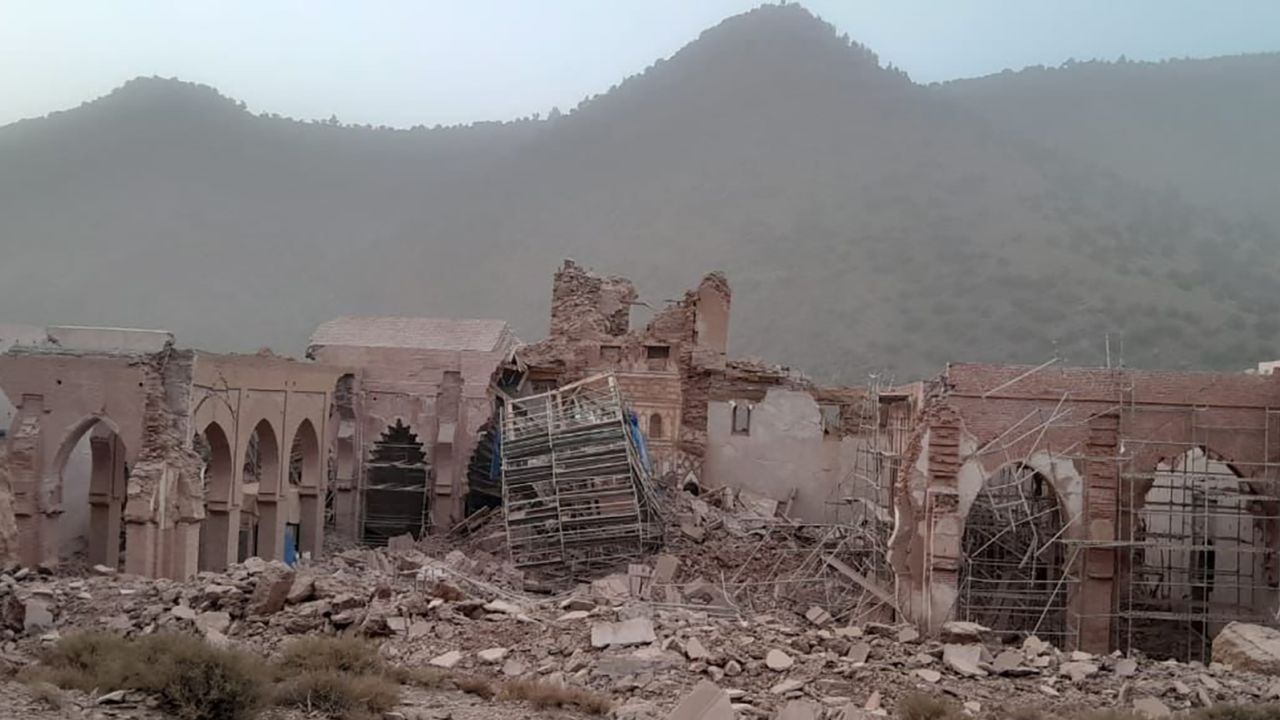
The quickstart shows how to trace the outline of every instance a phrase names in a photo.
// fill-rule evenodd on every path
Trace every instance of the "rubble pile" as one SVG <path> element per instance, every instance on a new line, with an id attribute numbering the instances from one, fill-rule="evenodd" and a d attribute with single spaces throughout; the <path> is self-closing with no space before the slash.
<path id="1" fill-rule="evenodd" d="M 1152 716 L 1210 704 L 1264 702 L 1280 697 L 1280 682 L 1273 676 L 1219 663 L 1208 666 L 1058 650 L 1032 637 L 1019 645 L 1002 645 L 981 625 L 948 622 L 937 637 L 923 637 L 913 626 L 839 621 L 821 606 L 803 613 L 722 612 L 716 584 L 681 589 L 686 602 L 677 608 L 653 597 L 692 558 L 669 554 L 551 598 L 520 592 L 523 579 L 492 557 L 468 557 L 457 550 L 436 558 L 415 549 L 348 550 L 323 563 L 296 568 L 254 558 L 223 573 L 203 573 L 186 583 L 122 576 L 102 567 L 83 577 L 56 577 L 25 569 L 0 574 L 0 616 L 4 659 L 15 665 L 30 662 L 41 646 L 76 630 L 109 630 L 131 635 L 168 631 L 198 633 L 214 644 L 233 644 L 268 655 L 298 635 L 350 633 L 370 638 L 390 661 L 409 666 L 432 666 L 501 679 L 526 678 L 598 690 L 618 700 L 617 717 L 659 720 L 701 682 L 703 698 L 718 704 L 721 690 L 739 717 L 769 717 L 787 707 L 814 710 L 813 718 L 890 714 L 898 699 L 919 692 L 952 697 L 973 714 L 1033 705 L 1049 714 L 1069 715 L 1088 708 L 1133 708 Z M 1264 636 L 1237 628 L 1223 657 L 1249 658 L 1255 668 L 1268 669 Z M 713 599 L 700 609 L 697 600 Z"/>

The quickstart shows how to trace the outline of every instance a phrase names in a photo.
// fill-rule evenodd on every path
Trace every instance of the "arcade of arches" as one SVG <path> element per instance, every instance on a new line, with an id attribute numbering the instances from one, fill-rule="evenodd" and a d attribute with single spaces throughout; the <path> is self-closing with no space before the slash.
<path id="1" fill-rule="evenodd" d="M 173 349 L 171 335 L 147 331 L 104 330 L 100 347 L 86 329 L 74 352 L 54 344 L 0 354 L 0 391 L 8 398 L 0 469 L 12 493 L 12 525 L 10 542 L 0 522 L 0 539 L 23 564 L 77 561 L 149 576 L 188 577 L 200 569 L 219 569 L 250 555 L 289 561 L 321 552 L 324 528 L 325 459 L 331 446 L 329 415 L 341 369 L 266 355 L 219 355 Z"/>

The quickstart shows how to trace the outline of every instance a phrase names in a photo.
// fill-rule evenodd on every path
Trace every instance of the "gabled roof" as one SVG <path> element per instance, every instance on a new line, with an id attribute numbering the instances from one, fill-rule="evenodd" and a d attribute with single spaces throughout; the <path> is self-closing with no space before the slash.
<path id="1" fill-rule="evenodd" d="M 508 324 L 501 320 L 377 316 L 373 317 L 341 317 L 321 324 L 313 334 L 310 341 L 311 346 L 390 347 L 422 349 L 490 352 L 498 349 L 512 338 Z"/>

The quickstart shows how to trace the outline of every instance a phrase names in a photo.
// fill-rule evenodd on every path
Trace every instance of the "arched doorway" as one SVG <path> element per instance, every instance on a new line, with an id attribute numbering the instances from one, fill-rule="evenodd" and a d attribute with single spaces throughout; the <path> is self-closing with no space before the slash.
<path id="1" fill-rule="evenodd" d="M 232 517 L 233 451 L 226 432 L 216 421 L 208 425 L 195 439 L 195 449 L 205 462 L 202 472 L 206 516 L 200 531 L 198 568 L 202 570 L 221 570 L 225 568 L 233 555 L 236 536 L 233 532 Z"/>
<path id="2" fill-rule="evenodd" d="M 1248 485 L 1231 466 L 1198 446 L 1158 464 L 1135 512 L 1129 581 L 1122 590 L 1121 602 L 1127 622 L 1121 631 L 1130 633 L 1126 644 L 1155 657 L 1208 661 L 1212 638 L 1231 620 L 1266 622 L 1265 608 L 1274 606 L 1276 591 L 1268 578 L 1267 567 L 1275 555 L 1265 538 L 1268 517 L 1262 506 L 1265 499 L 1254 495 Z"/>
<path id="3" fill-rule="evenodd" d="M 267 559 L 278 559 L 282 557 L 283 528 L 279 514 L 280 452 L 276 431 L 265 418 L 254 426 L 246 446 L 242 471 L 244 501 L 241 514 L 240 551 L 241 560 L 252 554 Z"/>
<path id="4" fill-rule="evenodd" d="M 973 502 L 965 522 L 958 589 L 957 617 L 978 623 L 1006 636 L 1034 635 L 1060 643 L 1065 634 L 1067 590 L 1063 583 L 1064 555 L 1062 541 L 1063 521 L 1061 507 L 1049 480 L 1028 466 L 1017 464 L 1002 468 L 986 480 Z"/>
<path id="5" fill-rule="evenodd" d="M 106 418 L 97 416 L 83 419 L 67 433 L 54 458 L 53 478 L 57 482 L 52 494 L 53 502 L 60 510 L 57 525 L 57 557 L 64 560 L 82 559 L 87 564 L 119 568 L 124 558 L 125 534 L 122 520 L 127 494 L 128 468 L 126 462 L 126 448 L 114 424 Z"/>
<path id="6" fill-rule="evenodd" d="M 389 426 L 375 443 L 366 467 L 366 481 L 364 487 L 363 541 L 372 545 L 385 545 L 390 538 L 408 533 L 419 539 L 424 534 L 428 512 L 427 482 L 429 475 L 426 453 L 415 432 L 398 419 L 393 426 Z"/>
<path id="7" fill-rule="evenodd" d="M 291 446 L 288 482 L 282 494 L 286 507 L 285 514 L 284 561 L 292 565 L 302 553 L 319 554 L 321 537 L 323 472 L 318 434 L 310 420 L 305 418 L 295 432 Z"/>

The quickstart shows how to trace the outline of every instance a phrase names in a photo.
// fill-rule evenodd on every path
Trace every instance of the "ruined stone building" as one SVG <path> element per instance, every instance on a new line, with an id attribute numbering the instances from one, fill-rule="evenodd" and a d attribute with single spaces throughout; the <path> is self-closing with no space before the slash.
<path id="1" fill-rule="evenodd" d="M 1164 657 L 1205 660 L 1209 640 L 1229 621 L 1273 621 L 1280 609 L 1280 506 L 1276 475 L 1280 465 L 1280 378 L 1268 375 L 1058 367 L 1053 362 L 1037 367 L 955 364 L 933 382 L 916 384 L 881 408 L 913 419 L 895 431 L 901 470 L 894 479 L 893 508 L 897 521 L 889 553 L 903 613 L 931 629 L 952 618 L 970 619 L 1014 635 L 1035 634 L 1066 647 L 1097 651 L 1137 648 Z"/>
<path id="2" fill-rule="evenodd" d="M 150 576 L 183 577 L 257 555 L 289 561 L 322 552 L 325 533 L 369 544 L 452 529 L 479 508 L 503 503 L 500 458 L 520 456 L 525 479 L 572 477 L 583 497 L 556 498 L 556 528 L 579 524 L 600 535 L 600 508 L 626 508 L 626 523 L 652 529 L 631 545 L 649 551 L 669 525 L 662 499 L 682 490 L 750 505 L 763 521 L 814 528 L 823 559 L 846 582 L 866 589 L 891 613 L 933 631 L 951 619 L 973 620 L 1012 640 L 1033 634 L 1069 649 L 1139 649 L 1161 655 L 1203 660 L 1212 636 L 1230 621 L 1272 622 L 1280 613 L 1280 379 L 1271 374 L 1175 372 L 1101 368 L 952 364 L 936 379 L 897 387 L 825 387 L 781 366 L 728 357 L 731 293 L 725 277 L 714 273 L 638 325 L 631 320 L 640 295 L 627 279 L 599 276 L 568 260 L 554 276 L 549 336 L 522 347 L 503 321 L 380 317 L 334 319 L 315 330 L 306 361 L 179 349 L 166 332 L 101 328 L 0 326 L 0 555 L 32 565 L 75 558 Z M 579 434 L 583 447 L 615 443 L 615 461 L 645 483 L 585 473 L 538 445 L 543 426 L 553 449 L 554 433 Z M 549 507 L 544 493 L 523 494 L 530 566 L 545 562 L 544 529 L 527 510 Z M 573 555 L 592 561 L 613 556 L 583 542 Z M 635 467 L 639 447 L 649 464 Z"/>
<path id="3" fill-rule="evenodd" d="M 860 425 L 867 421 L 866 390 L 859 388 L 822 388 L 784 367 L 728 358 L 731 291 L 724 275 L 710 273 L 692 290 L 656 312 L 645 326 L 632 328 L 629 317 L 640 297 L 629 279 L 595 275 L 569 259 L 554 276 L 549 338 L 515 351 L 521 385 L 505 388 L 513 394 L 542 391 L 609 370 L 617 377 L 644 430 L 653 457 L 654 473 L 672 487 L 741 488 L 787 506 L 792 516 L 819 523 L 834 518 L 837 505 L 847 500 L 841 487 L 859 485 L 854 476 L 867 444 Z"/>
<path id="4" fill-rule="evenodd" d="M 5 440 L 0 482 L 11 490 L 12 538 L 2 538 L 14 556 L 29 565 L 67 559 L 61 538 L 71 533 L 84 539 L 86 561 L 149 576 L 186 577 L 203 568 L 216 569 L 251 555 L 284 559 L 300 553 L 319 553 L 323 543 L 324 493 L 323 460 L 328 448 L 328 411 L 341 369 L 269 356 L 219 355 L 175 348 L 171 334 L 159 331 L 60 327 L 48 329 L 41 343 L 19 345 L 0 357 L 0 389 L 15 409 Z M 74 449 L 87 436 L 90 448 L 90 476 L 81 496 L 63 482 Z"/>
<path id="5" fill-rule="evenodd" d="M 381 545 L 394 536 L 447 529 L 465 518 L 468 464 L 486 423 L 492 415 L 495 395 L 490 382 L 499 366 L 509 359 L 517 341 L 505 321 L 390 317 L 342 318 L 323 323 L 311 337 L 308 355 L 318 361 L 356 369 L 336 410 L 338 417 L 336 438 L 335 521 L 343 534 Z"/>

